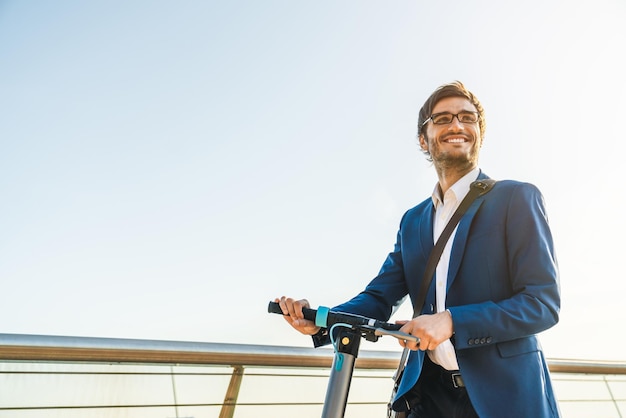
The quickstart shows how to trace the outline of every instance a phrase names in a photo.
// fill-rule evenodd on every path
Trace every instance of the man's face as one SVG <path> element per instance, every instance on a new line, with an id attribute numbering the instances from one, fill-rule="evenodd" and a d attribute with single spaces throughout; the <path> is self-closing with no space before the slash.
<path id="1" fill-rule="evenodd" d="M 449 168 L 453 167 L 462 168 L 475 167 L 478 163 L 479 150 L 482 144 L 480 128 L 478 122 L 461 122 L 455 116 L 450 123 L 437 125 L 431 120 L 426 124 L 424 132 L 420 137 L 420 146 L 429 152 L 435 165 Z M 465 111 L 476 112 L 476 108 L 470 101 L 463 97 L 448 97 L 440 100 L 434 107 L 432 114 L 447 112 L 455 114 Z"/>

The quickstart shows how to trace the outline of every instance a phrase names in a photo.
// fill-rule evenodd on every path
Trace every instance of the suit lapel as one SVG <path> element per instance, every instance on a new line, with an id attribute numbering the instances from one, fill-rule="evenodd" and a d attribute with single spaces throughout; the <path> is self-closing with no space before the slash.
<path id="1" fill-rule="evenodd" d="M 425 264 L 431 251 L 434 246 L 433 235 L 434 205 L 429 204 L 420 220 L 419 225 L 419 233 L 421 249 L 419 252 Z"/>
<path id="2" fill-rule="evenodd" d="M 448 290 L 455 279 L 458 272 L 467 241 L 471 224 L 475 215 L 485 199 L 485 196 L 479 196 L 468 209 L 465 214 L 461 219 L 458 226 L 451 251 L 450 261 L 448 273 L 447 290 Z M 481 170 L 477 178 L 477 180 L 490 178 Z"/>
<path id="3" fill-rule="evenodd" d="M 422 217 L 419 223 L 419 234 L 421 249 L 419 253 L 421 257 L 420 279 L 422 279 L 428 260 L 429 256 L 432 251 L 434 246 L 433 233 L 434 223 L 433 225 L 435 211 L 433 205 L 429 204 Z M 435 292 L 435 280 L 432 280 L 428 289 L 424 303 L 424 308 L 427 313 L 433 313 L 428 310 L 428 306 L 434 304 Z M 420 312 L 414 312 L 414 317 L 422 313 Z"/>
<path id="4" fill-rule="evenodd" d="M 475 200 L 464 215 L 459 222 L 455 237 L 453 243 L 451 251 L 449 268 L 448 273 L 447 288 L 448 290 L 455 279 L 460 266 L 467 241 L 471 224 L 473 219 L 485 198 L 481 196 Z"/>

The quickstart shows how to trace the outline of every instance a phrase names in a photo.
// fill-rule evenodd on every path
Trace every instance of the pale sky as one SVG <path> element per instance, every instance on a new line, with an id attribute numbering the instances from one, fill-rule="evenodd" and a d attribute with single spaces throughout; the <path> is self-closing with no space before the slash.
<path id="1" fill-rule="evenodd" d="M 278 315 L 267 314 L 267 303 L 277 296 L 307 297 L 314 307 L 338 305 L 360 291 L 377 272 L 394 243 L 401 214 L 431 194 L 437 175 L 416 146 L 416 115 L 427 96 L 441 84 L 461 79 L 486 108 L 487 128 L 480 166 L 490 177 L 532 182 L 543 191 L 561 268 L 562 302 L 561 323 L 541 335 L 547 358 L 626 360 L 622 350 L 626 280 L 622 263 L 625 236 L 622 125 L 626 117 L 625 82 L 626 3 L 622 0 L 501 2 L 497 1 L 241 1 L 5 1 L 0 1 L 0 275 L 1 284 L 0 333 L 37 334 L 301 346 L 311 347 L 310 339 L 293 331 Z M 395 341 L 365 343 L 361 349 L 401 350 Z M 396 319 L 412 311 L 406 305 Z"/>

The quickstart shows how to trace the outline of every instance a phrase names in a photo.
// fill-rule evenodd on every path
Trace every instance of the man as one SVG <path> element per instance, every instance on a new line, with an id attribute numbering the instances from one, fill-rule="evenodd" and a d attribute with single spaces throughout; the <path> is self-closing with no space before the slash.
<path id="1" fill-rule="evenodd" d="M 420 343 L 400 341 L 411 351 L 393 406 L 396 411 L 407 411 L 409 418 L 460 417 L 560 417 L 545 359 L 536 335 L 558 323 L 560 296 L 558 269 L 542 195 L 534 185 L 504 179 L 473 202 L 448 240 L 440 259 L 424 303 L 419 315 L 409 321 L 403 321 L 402 331 L 419 337 Z M 485 128 L 484 110 L 476 97 L 458 81 L 440 87 L 427 99 L 419 113 L 418 132 L 420 147 L 434 165 L 438 178 L 432 197 L 406 212 L 401 221 L 394 250 L 389 254 L 379 273 L 359 295 L 332 309 L 387 321 L 394 307 L 408 294 L 413 303 L 417 299 L 428 256 L 445 225 L 475 180 L 489 178 L 478 167 L 479 152 L 483 143 Z M 303 318 L 302 307 L 309 307 L 308 300 L 277 299 L 288 322 L 298 331 L 313 336 L 316 347 L 328 342 L 327 332 Z"/>

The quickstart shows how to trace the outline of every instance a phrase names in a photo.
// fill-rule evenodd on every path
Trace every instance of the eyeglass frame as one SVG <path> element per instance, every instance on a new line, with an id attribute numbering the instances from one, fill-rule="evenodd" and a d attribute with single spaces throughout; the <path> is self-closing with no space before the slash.
<path id="1" fill-rule="evenodd" d="M 455 117 L 456 117 L 459 122 L 463 124 L 476 123 L 480 120 L 481 116 L 478 111 L 472 111 L 464 110 L 455 114 L 448 112 L 440 112 L 432 114 L 423 122 L 420 128 L 423 128 L 430 120 L 436 125 L 444 125 L 451 124 Z M 475 122 L 464 122 L 459 119 L 459 114 L 463 113 L 469 113 L 476 114 L 477 118 Z M 452 116 L 451 121 L 446 123 L 435 123 L 432 118 L 444 114 L 448 114 Z"/>

